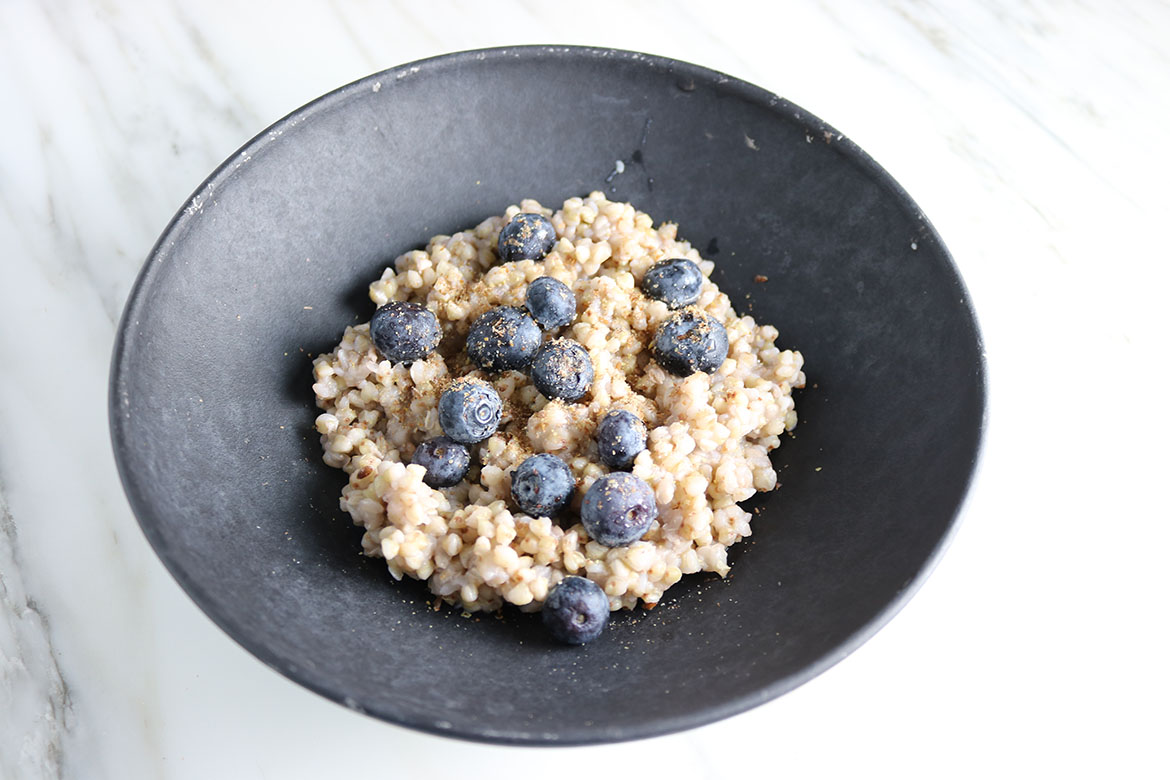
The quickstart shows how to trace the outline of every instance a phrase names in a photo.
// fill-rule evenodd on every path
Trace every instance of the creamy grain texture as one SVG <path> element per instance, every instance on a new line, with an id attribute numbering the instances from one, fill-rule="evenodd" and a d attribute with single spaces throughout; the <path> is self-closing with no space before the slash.
<path id="1" fill-rule="evenodd" d="M 797 420 L 790 391 L 805 384 L 801 353 L 776 348 L 777 330 L 734 312 L 728 299 L 709 278 L 714 265 L 677 236 L 676 224 L 654 225 L 649 215 L 597 193 L 567 200 L 555 213 L 528 199 L 468 231 L 432 237 L 425 250 L 406 252 L 370 286 L 370 297 L 378 306 L 390 300 L 418 301 L 437 315 L 444 334 L 437 352 L 409 366 L 381 360 L 370 342 L 368 324 L 348 327 L 339 346 L 315 359 L 313 388 L 322 412 L 316 420 L 328 464 L 350 474 L 340 504 L 365 530 L 364 553 L 385 558 L 392 575 L 422 578 L 439 598 L 470 611 L 496 609 L 505 602 L 536 610 L 556 583 L 567 574 L 586 576 L 603 587 L 613 609 L 653 606 L 684 574 L 707 570 L 727 574 L 727 548 L 751 532 L 748 513 L 736 504 L 777 484 L 768 454 Z M 528 283 L 544 274 L 566 283 L 577 296 L 578 314 L 572 323 L 544 337 L 571 337 L 587 349 L 596 374 L 591 391 L 576 403 L 545 400 L 522 371 L 486 375 L 469 362 L 463 347 L 471 322 L 494 305 L 523 306 Z M 593 436 L 598 421 L 612 408 L 626 408 L 642 417 L 649 429 L 647 446 L 631 469 L 654 489 L 660 515 L 642 539 L 626 547 L 609 549 L 589 539 L 575 514 L 586 489 L 605 472 Z M 706 277 L 697 306 L 725 324 L 730 344 L 727 358 L 717 372 L 681 378 L 667 372 L 651 359 L 649 345 L 657 326 L 671 314 L 665 303 L 644 297 L 637 286 L 654 262 L 680 257 L 696 262 Z M 465 482 L 438 491 L 423 484 L 424 468 L 409 463 L 416 444 L 441 434 L 437 413 L 438 396 L 449 382 L 470 374 L 491 382 L 505 403 L 499 432 L 472 448 L 473 466 Z M 578 482 L 570 511 L 557 521 L 524 515 L 510 501 L 510 474 L 529 454 L 550 452 L 568 463 Z M 556 227 L 558 241 L 544 261 L 498 262 L 494 248 L 501 227 L 520 211 L 545 213 Z"/>

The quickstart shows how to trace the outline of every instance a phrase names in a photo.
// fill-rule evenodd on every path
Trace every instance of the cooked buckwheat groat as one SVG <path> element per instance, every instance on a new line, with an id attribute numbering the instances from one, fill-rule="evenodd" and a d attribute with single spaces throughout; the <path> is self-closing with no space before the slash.
<path id="1" fill-rule="evenodd" d="M 493 610 L 507 603 L 535 611 L 567 576 L 585 577 L 602 588 L 612 610 L 653 605 L 685 574 L 702 571 L 728 573 L 727 548 L 751 532 L 750 515 L 737 504 L 777 484 L 768 454 L 797 422 L 791 391 L 805 385 L 801 353 L 776 347 L 777 329 L 736 313 L 710 277 L 714 265 L 678 236 L 678 228 L 597 193 L 570 199 L 555 211 L 527 199 L 465 231 L 433 237 L 424 249 L 403 253 L 370 287 L 370 299 L 379 307 L 393 301 L 417 304 L 435 316 L 442 334 L 434 351 L 403 350 L 401 363 L 392 344 L 375 348 L 368 323 L 347 327 L 339 346 L 315 360 L 313 386 L 321 412 L 316 422 L 327 464 L 349 473 L 340 504 L 365 531 L 363 552 L 384 558 L 393 576 L 422 578 L 439 597 L 468 611 Z M 590 538 L 581 521 L 582 500 L 598 478 L 614 472 L 614 486 L 647 484 L 657 513 L 642 534 L 628 543 L 624 534 L 606 536 L 612 547 Z M 539 453 L 560 459 L 572 474 L 569 504 L 549 503 L 551 517 L 528 515 L 517 503 L 510 481 L 522 464 Z M 566 286 L 576 298 L 540 337 L 544 356 L 503 326 L 505 313 L 532 335 L 526 311 L 548 328 L 529 286 L 545 276 Z M 444 435 L 465 443 L 471 460 L 465 477 L 447 488 L 430 451 L 415 457 L 417 448 Z M 468 357 L 468 332 L 482 315 L 509 306 L 494 331 L 483 324 L 475 361 Z M 599 435 L 611 451 L 600 453 L 598 424 L 607 417 L 625 420 L 636 435 L 605 429 Z M 526 480 L 565 477 L 547 463 L 520 471 Z M 527 483 L 517 494 L 534 513 L 546 505 L 527 498 L 540 492 Z M 570 364 L 580 346 L 589 364 Z M 448 395 L 442 424 L 439 400 Z"/>

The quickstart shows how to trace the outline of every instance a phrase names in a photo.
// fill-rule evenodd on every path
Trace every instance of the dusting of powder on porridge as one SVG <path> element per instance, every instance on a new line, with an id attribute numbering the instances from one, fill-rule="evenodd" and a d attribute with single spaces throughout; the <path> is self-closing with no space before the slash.
<path id="1" fill-rule="evenodd" d="M 348 327 L 339 346 L 315 359 L 314 374 L 324 461 L 350 475 L 340 504 L 366 532 L 362 543 L 365 554 L 384 558 L 393 576 L 422 578 L 446 602 L 470 611 L 497 609 L 507 602 L 526 610 L 539 610 L 553 586 L 574 574 L 601 586 L 612 610 L 657 604 L 666 590 L 684 575 L 705 570 L 727 575 L 727 548 L 750 533 L 750 514 L 736 504 L 777 485 L 768 454 L 797 422 L 791 391 L 805 385 L 801 353 L 776 347 L 777 330 L 734 312 L 728 299 L 709 278 L 714 264 L 678 237 L 676 224 L 654 226 L 650 216 L 595 192 L 585 198 L 571 198 L 554 212 L 529 199 L 467 231 L 432 238 L 424 251 L 406 252 L 370 286 L 370 297 L 379 307 L 390 301 L 418 302 L 436 316 L 442 333 L 437 348 L 424 359 L 398 364 L 381 358 L 371 340 L 369 323 Z M 524 307 L 528 286 L 543 275 L 561 281 L 575 294 L 577 310 L 570 324 L 542 333 L 543 340 L 570 339 L 585 347 L 594 372 L 591 387 L 575 402 L 546 399 L 523 370 L 483 371 L 470 360 L 464 345 L 473 321 L 494 307 Z M 612 471 L 602 463 L 595 438 L 598 423 L 612 410 L 628 410 L 646 423 L 647 442 L 628 470 L 651 487 L 658 516 L 638 541 L 610 548 L 590 539 L 578 517 L 582 499 L 595 480 Z M 676 258 L 692 261 L 702 273 L 700 297 L 684 311 L 708 315 L 727 329 L 727 358 L 715 369 L 682 377 L 663 369 L 651 349 L 658 327 L 680 313 L 639 288 L 651 265 Z M 418 445 L 441 435 L 438 398 L 453 381 L 467 375 L 488 381 L 503 402 L 499 428 L 489 438 L 469 446 L 471 466 L 465 478 L 451 488 L 435 489 L 424 483 L 425 467 L 410 463 Z M 556 519 L 524 515 L 511 495 L 512 472 L 537 452 L 553 455 L 568 466 L 576 483 L 568 508 Z M 544 259 L 501 262 L 496 246 L 501 229 L 518 213 L 545 215 L 556 230 Z"/>

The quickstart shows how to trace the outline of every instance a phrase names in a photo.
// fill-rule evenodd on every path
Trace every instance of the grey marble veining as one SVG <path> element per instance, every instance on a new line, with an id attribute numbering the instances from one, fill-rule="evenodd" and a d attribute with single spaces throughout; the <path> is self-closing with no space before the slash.
<path id="1" fill-rule="evenodd" d="M 72 718 L 72 705 L 67 684 L 62 677 L 54 652 L 47 618 L 25 589 L 17 552 L 17 527 L 0 492 L 0 699 L 5 705 L 0 711 L 0 734 L 5 735 L 5 750 L 0 753 L 0 776 L 57 776 L 61 773 L 63 739 Z"/>

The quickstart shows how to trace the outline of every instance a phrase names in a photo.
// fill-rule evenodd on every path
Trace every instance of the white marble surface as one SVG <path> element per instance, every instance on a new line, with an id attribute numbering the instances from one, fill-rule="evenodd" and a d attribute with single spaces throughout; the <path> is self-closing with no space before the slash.
<path id="1" fill-rule="evenodd" d="M 644 777 L 657 765 L 678 778 L 730 777 L 765 768 L 770 776 L 1167 776 L 1168 686 L 1167 376 L 1167 135 L 1170 131 L 1170 6 L 1163 2 L 956 2 L 616 3 L 275 3 L 4 0 L 0 7 L 0 361 L 0 778 L 504 777 L 581 775 L 593 761 Z M 142 260 L 171 215 L 214 166 L 265 125 L 329 89 L 384 67 L 446 51 L 495 45 L 552 42 L 606 45 L 678 57 L 744 77 L 795 101 L 838 127 L 892 171 L 930 216 L 957 258 L 983 321 L 991 372 L 991 424 L 982 467 L 956 541 L 932 578 L 901 615 L 854 655 L 796 692 L 746 714 L 689 733 L 625 745 L 540 751 L 476 745 L 426 736 L 365 718 L 310 694 L 266 668 L 227 638 L 186 598 L 153 556 L 128 509 L 112 464 L 105 415 L 107 366 L 117 316 Z"/>

